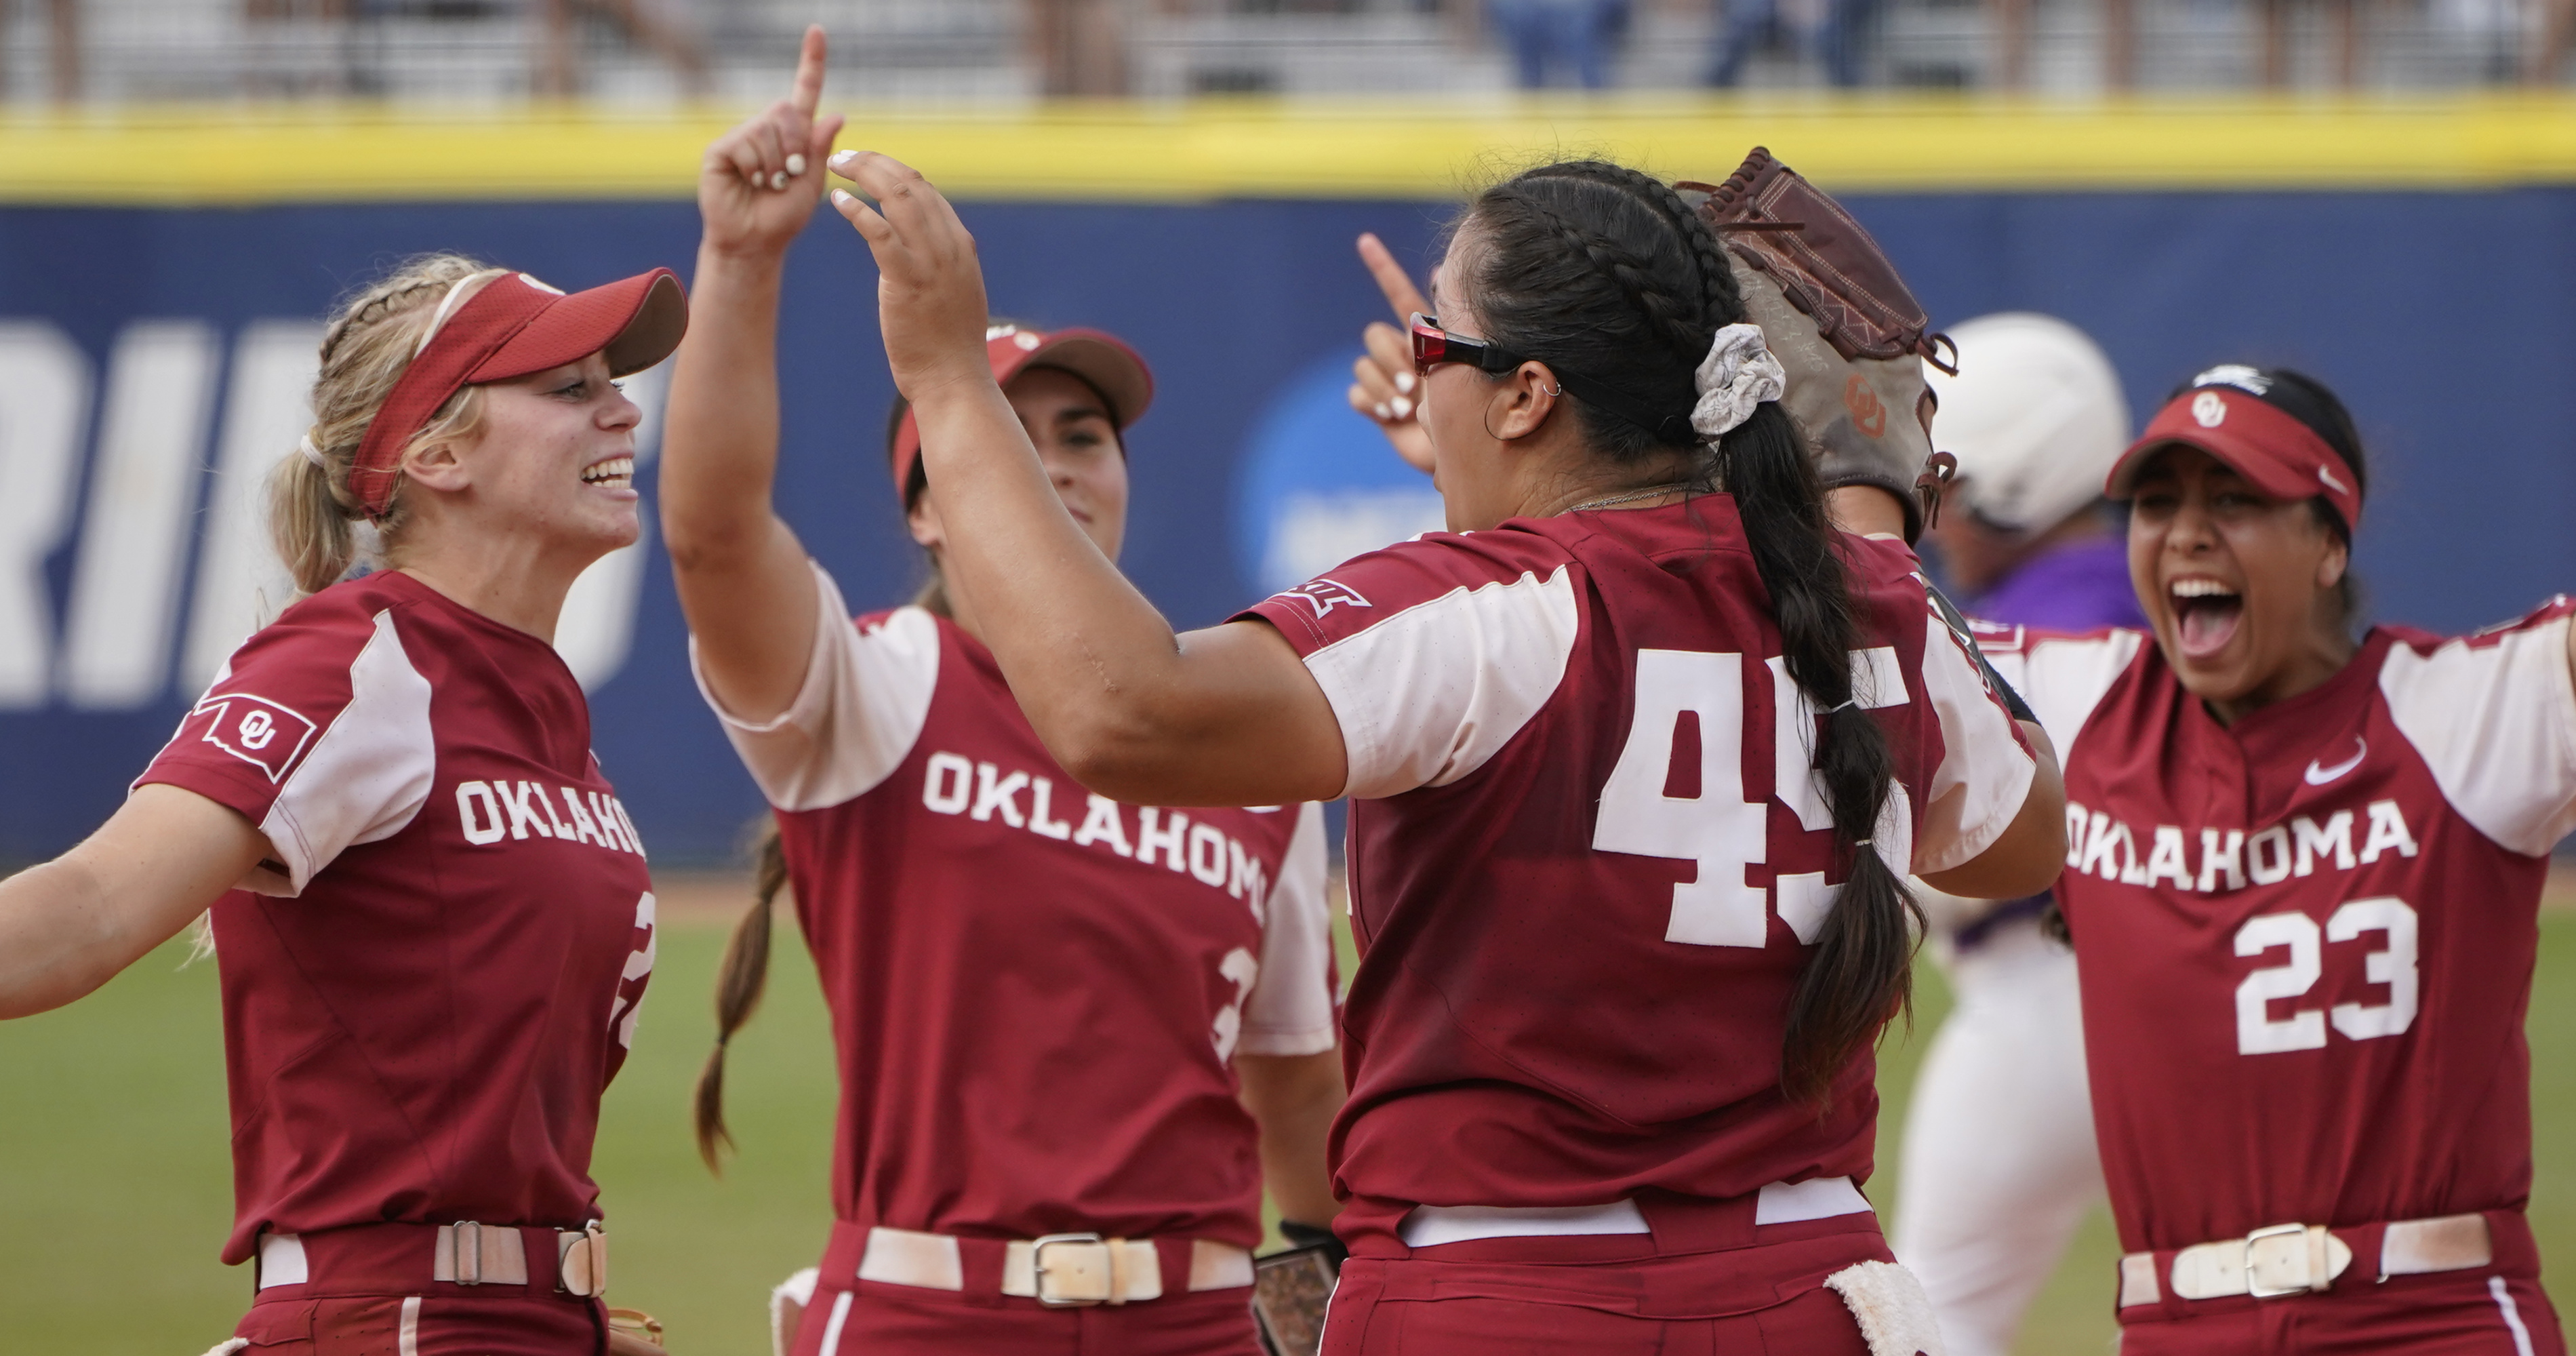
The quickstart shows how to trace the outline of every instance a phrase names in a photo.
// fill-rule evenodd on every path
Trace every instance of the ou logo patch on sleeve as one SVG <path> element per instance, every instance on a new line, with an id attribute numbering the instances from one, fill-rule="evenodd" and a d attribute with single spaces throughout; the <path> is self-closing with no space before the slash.
<path id="1" fill-rule="evenodd" d="M 276 702 L 249 694 L 233 693 L 205 698 L 192 713 L 191 721 L 204 719 L 203 741 L 262 769 L 273 784 L 283 781 L 312 741 L 318 727 L 314 721 Z"/>

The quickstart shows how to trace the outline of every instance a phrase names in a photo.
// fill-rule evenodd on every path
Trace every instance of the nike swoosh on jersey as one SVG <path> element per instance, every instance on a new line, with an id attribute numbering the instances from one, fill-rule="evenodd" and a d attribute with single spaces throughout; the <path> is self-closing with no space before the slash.
<path id="1" fill-rule="evenodd" d="M 2312 786 L 2321 786 L 2331 783 L 2351 771 L 2363 761 L 2367 753 L 2366 740 L 2356 737 L 2357 751 L 2351 758 L 2330 768 L 2323 767 L 2313 758 L 2303 773 L 2305 782 Z"/>

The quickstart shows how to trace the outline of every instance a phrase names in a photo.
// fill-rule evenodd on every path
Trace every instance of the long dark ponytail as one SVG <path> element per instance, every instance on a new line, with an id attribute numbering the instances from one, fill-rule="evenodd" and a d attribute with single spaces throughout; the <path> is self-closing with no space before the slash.
<path id="1" fill-rule="evenodd" d="M 1568 395 L 1589 447 L 1612 462 L 1639 467 L 1691 453 L 1697 486 L 1731 493 L 1782 638 L 1787 672 L 1822 716 L 1814 759 L 1847 875 L 1791 1000 L 1782 1054 L 1782 1082 L 1789 1097 L 1822 1106 L 1839 1074 L 1909 1002 L 1913 932 L 1921 913 L 1904 881 L 1872 848 L 1893 784 L 1895 761 L 1885 730 L 1855 698 L 1852 655 L 1861 645 L 1840 538 L 1827 519 L 1823 487 L 1786 413 L 1770 402 L 1708 449 L 1697 445 L 1685 418 L 1665 417 L 1653 426 Z M 1685 416 L 1695 400 L 1694 373 L 1721 326 L 1745 320 L 1745 306 L 1716 234 L 1669 185 L 1641 172 L 1596 160 L 1533 168 L 1484 192 L 1468 207 L 1459 234 L 1485 339 L 1607 386 L 1633 408 Z"/>
<path id="2" fill-rule="evenodd" d="M 765 817 L 754 851 L 754 901 L 733 932 L 722 960 L 716 1002 L 719 1034 L 695 1090 L 693 1116 L 698 1151 L 711 1171 L 721 1173 L 720 1144 L 728 1150 L 734 1146 L 722 1112 L 725 1067 L 728 1043 L 756 1011 L 765 992 L 772 945 L 772 924 L 775 901 L 788 882 L 787 867 L 776 821 Z"/>

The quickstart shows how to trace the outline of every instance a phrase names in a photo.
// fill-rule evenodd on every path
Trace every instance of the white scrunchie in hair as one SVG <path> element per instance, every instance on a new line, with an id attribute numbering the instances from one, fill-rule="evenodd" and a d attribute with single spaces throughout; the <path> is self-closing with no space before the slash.
<path id="1" fill-rule="evenodd" d="M 1719 328 L 1708 354 L 1694 373 L 1698 398 L 1691 416 L 1693 428 L 1703 439 L 1713 441 L 1748 420 L 1759 403 L 1778 400 L 1785 392 L 1786 370 L 1768 348 L 1761 328 L 1749 323 L 1736 323 Z"/>
<path id="2" fill-rule="evenodd" d="M 301 456 L 315 467 L 328 472 L 332 469 L 328 460 L 312 440 L 309 432 L 300 438 L 298 450 Z"/>

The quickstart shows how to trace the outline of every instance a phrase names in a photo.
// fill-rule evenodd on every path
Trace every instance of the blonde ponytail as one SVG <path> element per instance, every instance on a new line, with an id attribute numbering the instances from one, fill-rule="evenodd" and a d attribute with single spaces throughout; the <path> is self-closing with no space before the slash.
<path id="1" fill-rule="evenodd" d="M 465 256 L 444 253 L 418 256 L 346 300 L 333 316 L 320 349 L 320 368 L 310 398 L 315 420 L 301 447 L 285 455 L 269 478 L 269 524 L 273 545 L 301 594 L 313 594 L 346 576 L 362 560 L 392 552 L 408 515 L 399 480 L 383 520 L 368 526 L 360 498 L 349 488 L 352 464 L 369 425 L 412 360 L 421 335 L 451 288 L 489 266 Z M 411 440 L 411 446 L 471 435 L 481 421 L 482 399 L 479 388 L 468 386 L 453 396 Z"/>

